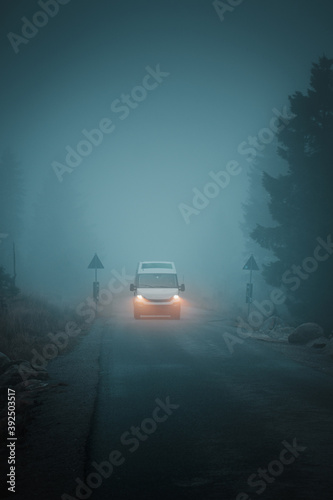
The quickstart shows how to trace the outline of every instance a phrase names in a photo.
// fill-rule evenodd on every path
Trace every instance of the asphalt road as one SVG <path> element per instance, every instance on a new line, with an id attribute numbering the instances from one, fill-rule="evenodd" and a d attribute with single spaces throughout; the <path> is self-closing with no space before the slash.
<path id="1" fill-rule="evenodd" d="M 225 333 L 229 331 L 237 339 L 235 328 L 212 316 L 209 312 L 188 307 L 183 310 L 182 320 L 133 319 L 129 303 L 105 327 L 101 345 L 99 386 L 89 443 L 85 477 L 77 492 L 82 498 L 103 499 L 219 499 L 234 500 L 291 498 L 295 500 L 331 499 L 333 492 L 333 414 L 332 377 L 292 361 L 263 342 L 247 339 L 228 348 Z"/>

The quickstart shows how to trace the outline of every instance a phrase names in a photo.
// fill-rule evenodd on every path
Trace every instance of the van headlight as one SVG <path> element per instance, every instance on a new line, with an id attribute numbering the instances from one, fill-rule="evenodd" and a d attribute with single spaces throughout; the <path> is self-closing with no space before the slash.
<path id="1" fill-rule="evenodd" d="M 173 299 L 177 301 L 181 299 L 180 298 L 178 294 L 175 294 L 173 297 Z"/>
<path id="2" fill-rule="evenodd" d="M 139 295 L 136 296 L 136 299 L 141 301 L 142 299 L 143 301 L 143 296 L 139 294 Z"/>

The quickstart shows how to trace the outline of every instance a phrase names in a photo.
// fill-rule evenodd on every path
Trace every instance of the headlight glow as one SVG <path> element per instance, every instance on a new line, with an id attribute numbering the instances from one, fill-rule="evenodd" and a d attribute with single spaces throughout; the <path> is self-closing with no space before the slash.
<path id="1" fill-rule="evenodd" d="M 175 295 L 172 297 L 176 300 L 179 300 L 180 299 L 179 295 L 175 294 L 177 295 Z"/>
<path id="2" fill-rule="evenodd" d="M 143 298 L 143 296 L 142 295 L 138 295 L 135 297 L 139 300 L 142 300 Z"/>

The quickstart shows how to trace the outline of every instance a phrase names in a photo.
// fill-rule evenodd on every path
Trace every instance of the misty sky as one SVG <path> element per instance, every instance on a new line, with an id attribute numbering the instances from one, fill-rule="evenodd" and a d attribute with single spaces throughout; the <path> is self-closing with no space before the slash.
<path id="1" fill-rule="evenodd" d="M 96 251 L 105 265 L 105 278 L 111 269 L 134 271 L 138 260 L 173 260 L 186 282 L 196 283 L 205 278 L 207 286 L 222 285 L 243 291 L 245 248 L 239 224 L 242 218 L 242 203 L 246 200 L 248 161 L 238 151 L 239 144 L 269 125 L 274 108 L 281 110 L 288 102 L 288 96 L 298 90 L 305 92 L 308 86 L 311 66 L 322 55 L 333 56 L 333 3 L 328 0 L 245 0 L 221 21 L 211 1 L 203 0 L 153 1 L 71 0 L 65 5 L 59 5 L 59 12 L 26 43 L 19 43 L 15 51 L 7 33 L 22 35 L 23 16 L 30 20 L 41 8 L 36 0 L 19 1 L 1 1 L 1 58 L 2 62 L 0 107 L 1 119 L 1 150 L 9 146 L 21 165 L 26 184 L 25 232 L 20 243 L 20 263 L 23 282 L 27 287 L 33 266 L 41 265 L 43 272 L 53 267 L 50 249 L 35 256 L 33 242 L 41 230 L 33 224 L 36 200 L 48 183 L 55 183 L 61 205 L 61 193 L 72 189 L 84 206 L 73 231 L 74 239 L 82 221 L 90 229 L 86 236 L 87 244 L 60 241 L 53 252 L 64 255 L 69 247 L 82 266 L 83 279 L 93 279 L 86 267 Z M 192 205 L 193 188 L 203 189 L 211 179 L 208 172 L 224 170 L 230 160 L 239 162 L 241 171 L 198 215 L 192 215 L 186 225 L 178 204 Z M 81 131 L 95 129 L 105 117 L 112 121 L 112 128 L 71 173 L 63 173 L 61 184 L 52 167 L 53 162 L 65 163 L 66 145 L 75 148 L 85 138 Z M 155 70 L 158 66 L 167 76 L 144 96 L 137 91 L 141 101 L 121 112 L 116 101 L 142 84 L 148 67 Z M 55 208 L 49 206 L 46 199 L 44 208 L 46 212 Z M 151 77 L 148 84 L 152 87 L 155 80 Z"/>

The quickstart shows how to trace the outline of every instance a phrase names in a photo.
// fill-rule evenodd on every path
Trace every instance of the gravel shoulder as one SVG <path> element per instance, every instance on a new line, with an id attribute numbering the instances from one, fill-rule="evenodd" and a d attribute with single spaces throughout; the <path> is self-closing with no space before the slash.
<path id="1" fill-rule="evenodd" d="M 16 492 L 14 496 L 16 500 L 25 500 L 47 498 L 48 500 L 59 499 L 63 493 L 71 494 L 77 477 L 84 478 L 84 469 L 86 454 L 86 445 L 90 430 L 90 423 L 94 408 L 99 375 L 99 361 L 102 327 L 97 321 L 88 333 L 84 334 L 73 351 L 59 356 L 48 364 L 47 369 L 50 376 L 48 388 L 38 393 L 37 404 L 29 413 L 29 421 L 27 428 L 26 436 L 18 441 L 17 446 Z M 14 498 L 12 493 L 5 498 Z"/>
<path id="2" fill-rule="evenodd" d="M 290 359 L 307 366 L 311 368 L 329 375 L 333 377 L 333 358 L 332 353 L 324 352 L 320 349 L 316 349 L 312 347 L 299 345 L 292 345 L 286 342 L 285 343 L 273 341 L 272 340 L 269 344 L 271 348 L 280 352 Z"/>

